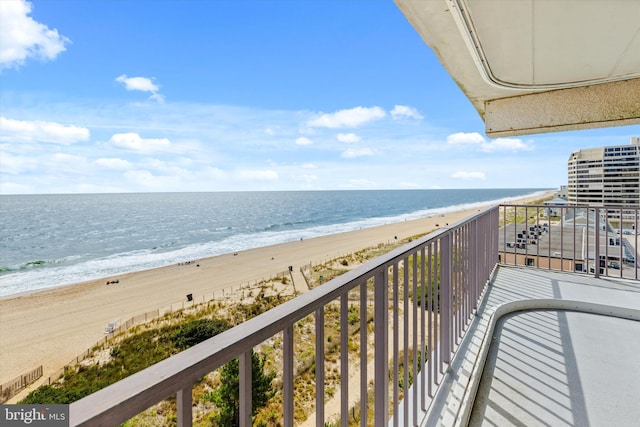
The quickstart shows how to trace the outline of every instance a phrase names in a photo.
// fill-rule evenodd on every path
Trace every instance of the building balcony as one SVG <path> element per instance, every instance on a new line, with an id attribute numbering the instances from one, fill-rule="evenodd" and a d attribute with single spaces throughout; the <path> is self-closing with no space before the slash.
<path id="1" fill-rule="evenodd" d="M 118 425 L 164 399 L 176 395 L 178 426 L 193 424 L 192 387 L 201 377 L 239 357 L 240 425 L 251 426 L 251 351 L 274 336 L 282 337 L 281 368 L 276 381 L 282 392 L 283 412 L 277 415 L 279 425 L 312 424 L 397 426 L 474 425 L 633 425 L 640 417 L 637 397 L 640 393 L 640 368 L 635 357 L 640 353 L 640 285 L 638 278 L 637 235 L 615 234 L 616 229 L 627 230 L 625 224 L 608 222 L 607 209 L 593 208 L 593 222 L 568 222 L 564 218 L 577 217 L 577 207 L 495 206 L 396 249 L 252 319 L 70 405 L 70 425 Z M 296 323 L 312 315 L 315 326 L 315 412 L 305 421 L 295 418 Z M 561 209 L 560 231 L 549 227 L 547 255 L 524 248 L 525 261 L 520 263 L 517 248 L 507 248 L 509 227 L 538 227 L 545 209 Z M 331 398 L 325 388 L 326 314 L 330 309 L 339 311 L 339 388 Z M 605 233 L 611 233 L 633 248 L 633 262 L 619 268 L 575 269 L 576 259 L 585 254 L 585 260 L 608 260 L 609 249 L 599 244 L 601 224 Z M 564 242 L 567 229 L 576 234 L 582 229 L 599 242 L 584 249 Z M 562 244 L 556 248 L 551 244 L 557 236 Z M 639 209 L 634 209 L 636 230 Z M 534 265 L 528 265 L 526 258 L 535 258 Z M 500 221 L 511 218 L 503 228 Z"/>

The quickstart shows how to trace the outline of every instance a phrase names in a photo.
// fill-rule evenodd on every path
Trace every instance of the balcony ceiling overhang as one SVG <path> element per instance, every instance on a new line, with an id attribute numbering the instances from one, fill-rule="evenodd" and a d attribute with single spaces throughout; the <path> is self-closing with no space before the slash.
<path id="1" fill-rule="evenodd" d="M 425 42 L 431 47 L 442 64 L 475 107 L 485 122 L 486 134 L 491 137 L 528 134 L 635 124 L 640 124 L 640 0 L 395 0 L 397 5 Z"/>

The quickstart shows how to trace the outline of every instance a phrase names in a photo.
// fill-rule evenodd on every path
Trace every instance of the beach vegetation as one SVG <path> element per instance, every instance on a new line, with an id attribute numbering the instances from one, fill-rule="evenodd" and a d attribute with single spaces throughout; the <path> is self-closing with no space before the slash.
<path id="1" fill-rule="evenodd" d="M 500 208 L 499 213 L 499 228 L 515 222 L 518 223 L 534 223 L 537 217 L 544 218 L 544 213 L 545 209 L 541 206 L 545 203 L 543 202 L 551 200 L 556 196 L 554 194 L 547 197 L 538 199 L 525 203 L 532 207 L 526 208 L 523 206 L 516 207 Z M 536 214 L 532 216 L 535 211 Z"/>
<path id="2" fill-rule="evenodd" d="M 206 318 L 202 319 L 196 319 L 184 324 L 180 325 L 177 331 L 171 338 L 178 349 L 184 350 L 229 329 L 229 323 L 222 319 L 215 319 Z"/>
<path id="3" fill-rule="evenodd" d="M 222 299 L 177 310 L 130 329 L 109 342 L 110 348 L 101 351 L 107 360 L 68 368 L 61 381 L 34 391 L 24 403 L 69 403 L 121 379 L 281 304 L 295 296 L 295 290 L 290 287 L 282 287 L 289 282 L 280 276 L 239 291 L 223 294 Z M 255 425 L 274 426 L 280 424 L 283 411 L 283 379 L 275 376 L 282 365 L 283 335 L 278 334 L 256 347 L 252 357 L 252 372 L 255 392 L 261 393 L 266 399 L 253 395 L 253 412 Z M 194 425 L 233 425 L 239 404 L 228 396 L 236 396 L 238 363 L 236 359 L 200 379 L 193 387 Z M 315 344 L 316 322 L 313 314 L 296 323 L 294 338 L 294 379 L 295 423 L 303 421 L 312 414 L 315 403 Z M 320 323 L 324 329 L 324 360 L 326 400 L 331 399 L 340 385 L 340 302 L 336 301 L 325 306 L 324 317 Z M 303 271 L 310 286 L 318 286 L 364 263 L 409 241 L 405 239 L 373 247 L 331 260 Z M 359 369 L 361 348 L 359 333 L 362 326 L 370 332 L 367 345 L 373 345 L 373 307 L 368 305 L 365 310 L 366 319 L 361 319 L 360 290 L 356 287 L 349 296 L 347 340 L 350 370 Z M 171 397 L 126 422 L 125 426 L 174 424 L 176 417 L 175 397 Z M 371 298 L 373 288 L 373 279 L 364 284 Z M 256 378 L 264 382 L 263 392 L 255 383 Z"/>
<path id="4" fill-rule="evenodd" d="M 152 365 L 182 350 L 187 347 L 198 343 L 228 328 L 226 321 L 207 319 L 190 320 L 183 324 L 166 326 L 141 332 L 122 339 L 118 344 L 113 346 L 109 353 L 110 359 L 107 363 L 90 365 L 79 364 L 75 367 L 66 367 L 61 381 L 40 387 L 32 392 L 19 403 L 62 404 L 68 404 L 118 381 Z"/>
<path id="5" fill-rule="evenodd" d="M 204 398 L 215 404 L 218 410 L 211 418 L 218 426 L 225 426 L 234 427 L 239 425 L 239 363 L 238 359 L 234 359 L 220 368 L 220 385 L 210 393 L 206 394 Z M 264 407 L 270 399 L 274 396 L 275 392 L 271 384 L 276 374 L 273 372 L 265 373 L 265 356 L 251 350 L 252 408 L 252 416 L 255 416 L 260 408 Z"/>

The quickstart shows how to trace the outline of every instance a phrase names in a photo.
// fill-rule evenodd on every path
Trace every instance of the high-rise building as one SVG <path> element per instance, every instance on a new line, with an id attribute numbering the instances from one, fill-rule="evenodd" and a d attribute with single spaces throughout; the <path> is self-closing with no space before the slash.
<path id="1" fill-rule="evenodd" d="M 629 145 L 623 145 L 584 149 L 573 152 L 570 156 L 568 162 L 568 202 L 573 205 L 610 206 L 619 207 L 640 207 L 640 137 L 632 137 Z"/>

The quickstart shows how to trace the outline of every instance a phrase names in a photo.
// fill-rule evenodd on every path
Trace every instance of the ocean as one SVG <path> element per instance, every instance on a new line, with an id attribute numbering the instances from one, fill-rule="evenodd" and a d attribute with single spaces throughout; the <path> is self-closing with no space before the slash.
<path id="1" fill-rule="evenodd" d="M 492 202 L 497 203 L 547 191 L 543 189 L 461 189 L 457 190 L 383 190 L 267 192 L 164 193 L 120 194 L 36 195 L 0 195 L 0 297 L 178 263 L 253 248 L 436 215 Z"/>

